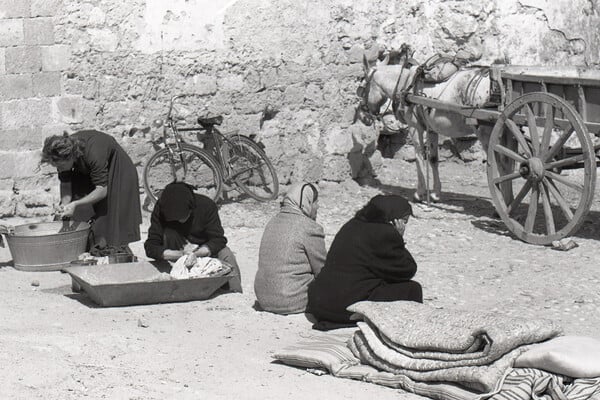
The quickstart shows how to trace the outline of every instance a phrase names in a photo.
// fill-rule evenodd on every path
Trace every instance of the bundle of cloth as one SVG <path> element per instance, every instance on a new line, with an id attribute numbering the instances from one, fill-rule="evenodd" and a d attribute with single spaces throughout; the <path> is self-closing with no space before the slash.
<path id="1" fill-rule="evenodd" d="M 323 369 L 338 377 L 355 379 L 400 389 L 438 400 L 528 400 L 532 398 L 546 398 L 550 400 L 579 400 L 600 399 L 600 341 L 593 338 L 576 336 L 562 336 L 562 329 L 554 322 L 543 319 L 511 317 L 497 313 L 482 313 L 438 308 L 414 302 L 365 302 L 354 303 L 348 309 L 354 313 L 358 328 L 329 334 L 319 334 L 276 352 L 273 358 L 287 364 L 312 369 Z"/>
<path id="2" fill-rule="evenodd" d="M 527 345 L 545 341 L 561 334 L 561 328 L 551 321 L 542 319 L 527 319 L 503 316 L 496 313 L 484 314 L 466 311 L 450 311 L 415 302 L 360 302 L 348 307 L 359 321 L 357 330 L 347 345 L 358 359 L 383 371 L 404 375 L 414 380 L 452 382 L 481 393 L 491 391 L 520 354 L 527 350 Z"/>
<path id="3" fill-rule="evenodd" d="M 170 272 L 170 276 L 175 279 L 184 279 L 204 277 L 213 277 L 225 275 L 232 271 L 232 267 L 216 258 L 208 257 L 197 257 L 193 265 L 188 266 L 186 262 L 189 256 L 185 255 L 181 257 L 174 263 Z"/>

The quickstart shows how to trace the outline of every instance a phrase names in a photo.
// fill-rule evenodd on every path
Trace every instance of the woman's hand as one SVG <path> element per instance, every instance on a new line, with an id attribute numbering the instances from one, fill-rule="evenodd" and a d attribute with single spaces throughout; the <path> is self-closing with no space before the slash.
<path id="1" fill-rule="evenodd" d="M 73 216 L 75 209 L 77 206 L 76 202 L 72 202 L 65 205 L 59 207 L 58 211 L 58 215 L 61 217 L 66 218 L 64 217 L 69 218 Z"/>
<path id="2" fill-rule="evenodd" d="M 187 242 L 183 249 L 183 253 L 185 254 L 189 254 L 194 252 L 194 251 L 198 249 L 198 245 L 196 244 L 191 243 Z"/>
<path id="3" fill-rule="evenodd" d="M 406 222 L 405 220 L 400 218 L 401 219 L 394 219 L 391 223 L 401 236 L 403 236 L 406 228 Z"/>
<path id="4" fill-rule="evenodd" d="M 189 268 L 193 267 L 196 263 L 197 262 L 197 258 L 195 254 L 193 253 L 189 253 L 191 254 L 188 254 L 184 265 Z"/>
<path id="5" fill-rule="evenodd" d="M 211 252 L 208 246 L 203 245 L 193 252 L 198 257 L 207 257 L 211 256 Z"/>

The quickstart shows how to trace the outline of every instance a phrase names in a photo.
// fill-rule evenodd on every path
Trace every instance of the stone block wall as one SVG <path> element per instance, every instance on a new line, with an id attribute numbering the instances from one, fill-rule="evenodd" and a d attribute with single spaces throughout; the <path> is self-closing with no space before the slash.
<path id="1" fill-rule="evenodd" d="M 61 1 L 21 0 L 5 0 L 0 3 L 0 216 L 33 216 L 50 214 L 52 204 L 58 196 L 54 171 L 47 166 L 41 165 L 39 152 L 45 136 L 70 128 L 67 124 L 59 124 L 53 114 L 53 105 L 64 93 L 61 83 L 62 73 L 70 64 L 70 56 L 60 50 L 70 50 L 70 45 L 56 44 L 55 36 L 56 17 L 61 5 Z"/>
<path id="2" fill-rule="evenodd" d="M 381 155 L 377 147 L 377 130 L 352 122 L 356 88 L 363 75 L 361 61 L 364 52 L 373 60 L 381 48 L 394 48 L 407 41 L 417 50 L 416 57 L 422 60 L 437 52 L 468 51 L 476 61 L 484 64 L 499 60 L 515 64 L 580 65 L 597 66 L 599 62 L 598 0 L 493 0 L 489 1 L 419 0 L 334 0 L 329 2 L 281 0 L 238 0 L 223 2 L 208 0 L 3 0 L 0 4 L 0 216 L 45 214 L 53 200 L 57 200 L 57 180 L 50 167 L 39 165 L 39 150 L 46 136 L 93 126 L 117 137 L 141 169 L 152 151 L 149 141 L 156 131 L 150 128 L 154 120 L 164 117 L 170 96 L 185 93 L 194 94 L 183 109 L 192 115 L 225 115 L 223 130 L 256 135 L 263 143 L 284 184 L 302 179 L 339 181 L 370 176 L 379 164 Z M 259 128 L 260 113 L 267 103 L 279 111 Z"/>

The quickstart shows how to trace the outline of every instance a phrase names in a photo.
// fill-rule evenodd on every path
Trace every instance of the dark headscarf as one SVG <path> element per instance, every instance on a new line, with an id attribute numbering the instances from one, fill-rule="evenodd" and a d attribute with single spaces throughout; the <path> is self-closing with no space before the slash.
<path id="1" fill-rule="evenodd" d="M 365 222 L 382 223 L 388 223 L 396 219 L 400 219 L 413 214 L 411 205 L 406 199 L 398 195 L 377 195 L 370 200 L 362 209 L 357 212 L 356 217 L 358 219 Z"/>
<path id="2" fill-rule="evenodd" d="M 187 217 L 194 208 L 195 202 L 195 196 L 191 186 L 182 182 L 174 182 L 167 185 L 161 194 L 158 202 L 161 214 L 165 221 L 178 221 Z"/>

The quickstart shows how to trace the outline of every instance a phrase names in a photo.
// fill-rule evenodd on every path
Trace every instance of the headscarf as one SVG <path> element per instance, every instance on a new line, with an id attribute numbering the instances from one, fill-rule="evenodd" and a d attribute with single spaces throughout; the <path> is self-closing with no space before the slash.
<path id="1" fill-rule="evenodd" d="M 192 189 L 188 184 L 181 182 L 174 182 L 167 185 L 161 194 L 158 202 L 161 214 L 165 221 L 178 221 L 187 217 L 195 205 L 195 196 Z"/>
<path id="2" fill-rule="evenodd" d="M 411 205 L 406 199 L 398 195 L 376 195 L 360 210 L 356 213 L 356 218 L 366 222 L 387 223 L 396 219 L 400 219 L 413 214 Z"/>
<path id="3" fill-rule="evenodd" d="M 287 192 L 282 202 L 282 206 L 292 207 L 293 208 L 301 211 L 305 215 L 313 219 L 316 217 L 313 209 L 318 196 L 318 192 L 316 186 L 310 183 L 304 182 L 292 185 Z"/>

